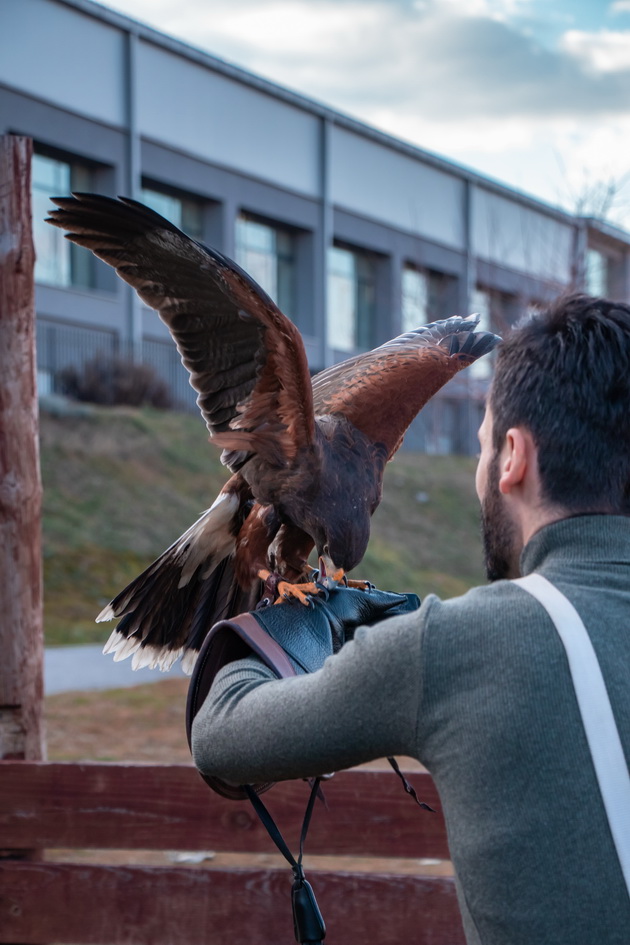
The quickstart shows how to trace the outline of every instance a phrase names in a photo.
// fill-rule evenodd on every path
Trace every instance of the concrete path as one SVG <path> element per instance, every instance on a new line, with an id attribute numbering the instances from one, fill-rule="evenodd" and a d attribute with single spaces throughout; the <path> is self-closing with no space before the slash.
<path id="1" fill-rule="evenodd" d="M 179 662 L 167 673 L 149 669 L 145 667 L 136 671 L 131 670 L 131 658 L 115 663 L 112 655 L 103 656 L 102 645 L 83 645 L 51 648 L 45 648 L 44 667 L 44 691 L 46 695 L 70 691 L 108 689 L 133 686 L 175 677 L 184 677 Z"/>

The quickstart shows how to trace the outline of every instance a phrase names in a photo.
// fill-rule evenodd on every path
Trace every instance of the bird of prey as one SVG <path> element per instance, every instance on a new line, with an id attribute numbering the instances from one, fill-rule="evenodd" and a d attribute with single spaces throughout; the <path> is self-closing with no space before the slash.
<path id="1" fill-rule="evenodd" d="M 146 665 L 168 669 L 180 655 L 183 667 L 190 672 L 208 629 L 217 621 L 254 607 L 263 595 L 281 600 L 290 595 L 306 602 L 308 591 L 316 591 L 308 558 L 314 547 L 319 558 L 319 584 L 338 582 L 361 561 L 368 544 L 371 516 L 380 502 L 384 467 L 400 445 L 406 429 L 426 402 L 459 371 L 493 349 L 499 339 L 489 332 L 475 330 L 479 317 L 451 317 L 408 332 L 384 344 L 324 370 L 311 380 L 305 350 L 299 331 L 249 275 L 224 255 L 190 238 L 157 213 L 132 199 L 79 193 L 55 199 L 48 222 L 67 231 L 66 236 L 108 263 L 166 323 L 176 344 L 213 443 L 222 449 L 222 461 L 232 473 L 209 510 L 104 609 L 96 620 L 121 619 L 105 647 L 117 660 L 132 654 L 134 668 Z"/>

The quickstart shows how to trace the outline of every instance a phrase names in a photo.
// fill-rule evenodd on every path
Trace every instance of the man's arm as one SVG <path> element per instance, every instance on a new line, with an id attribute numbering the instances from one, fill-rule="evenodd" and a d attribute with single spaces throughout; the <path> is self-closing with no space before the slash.
<path id="1" fill-rule="evenodd" d="M 358 629 L 354 640 L 346 644 L 338 654 L 328 658 L 318 673 L 278 680 L 266 666 L 254 657 L 229 664 L 219 672 L 206 700 L 195 718 L 192 731 L 192 750 L 195 763 L 202 772 L 236 784 L 314 776 L 393 754 L 414 755 L 416 751 L 416 726 L 421 693 L 420 653 L 423 617 L 425 606 L 419 611 L 386 620 L 374 627 Z"/>

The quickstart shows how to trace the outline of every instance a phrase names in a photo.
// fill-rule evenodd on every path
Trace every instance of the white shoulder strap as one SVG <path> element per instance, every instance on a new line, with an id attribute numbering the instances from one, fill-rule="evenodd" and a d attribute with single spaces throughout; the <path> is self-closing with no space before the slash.
<path id="1" fill-rule="evenodd" d="M 630 896 L 630 776 L 601 670 L 589 636 L 579 615 L 569 600 L 550 582 L 540 574 L 533 573 L 513 582 L 534 596 L 546 610 L 555 625 L 565 647 L 579 707 L 612 835 L 628 891 Z"/>

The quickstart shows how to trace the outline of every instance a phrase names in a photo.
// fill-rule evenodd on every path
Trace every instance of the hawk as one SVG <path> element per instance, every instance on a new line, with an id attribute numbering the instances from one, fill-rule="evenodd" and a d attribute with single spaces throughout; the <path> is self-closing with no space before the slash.
<path id="1" fill-rule="evenodd" d="M 191 238 L 151 209 L 130 199 L 80 193 L 55 199 L 48 222 L 67 231 L 66 237 L 110 264 L 167 325 L 187 371 L 212 442 L 222 449 L 222 461 L 232 474 L 209 509 L 101 612 L 97 620 L 121 619 L 104 648 L 118 660 L 132 654 L 134 668 L 146 665 L 168 669 L 181 655 L 183 668 L 190 672 L 208 629 L 217 621 L 254 608 L 263 594 L 273 599 L 292 597 L 308 602 L 307 594 L 322 584 L 341 581 L 364 557 L 370 534 L 370 520 L 381 499 L 384 468 L 399 447 L 410 423 L 431 397 L 460 370 L 492 350 L 500 339 L 488 331 L 475 331 L 479 317 L 450 317 L 405 333 L 380 346 L 328 368 L 311 379 L 303 342 L 298 330 L 248 274 L 227 257 Z M 314 584 L 308 558 L 314 548 L 319 560 L 319 584 Z"/>

